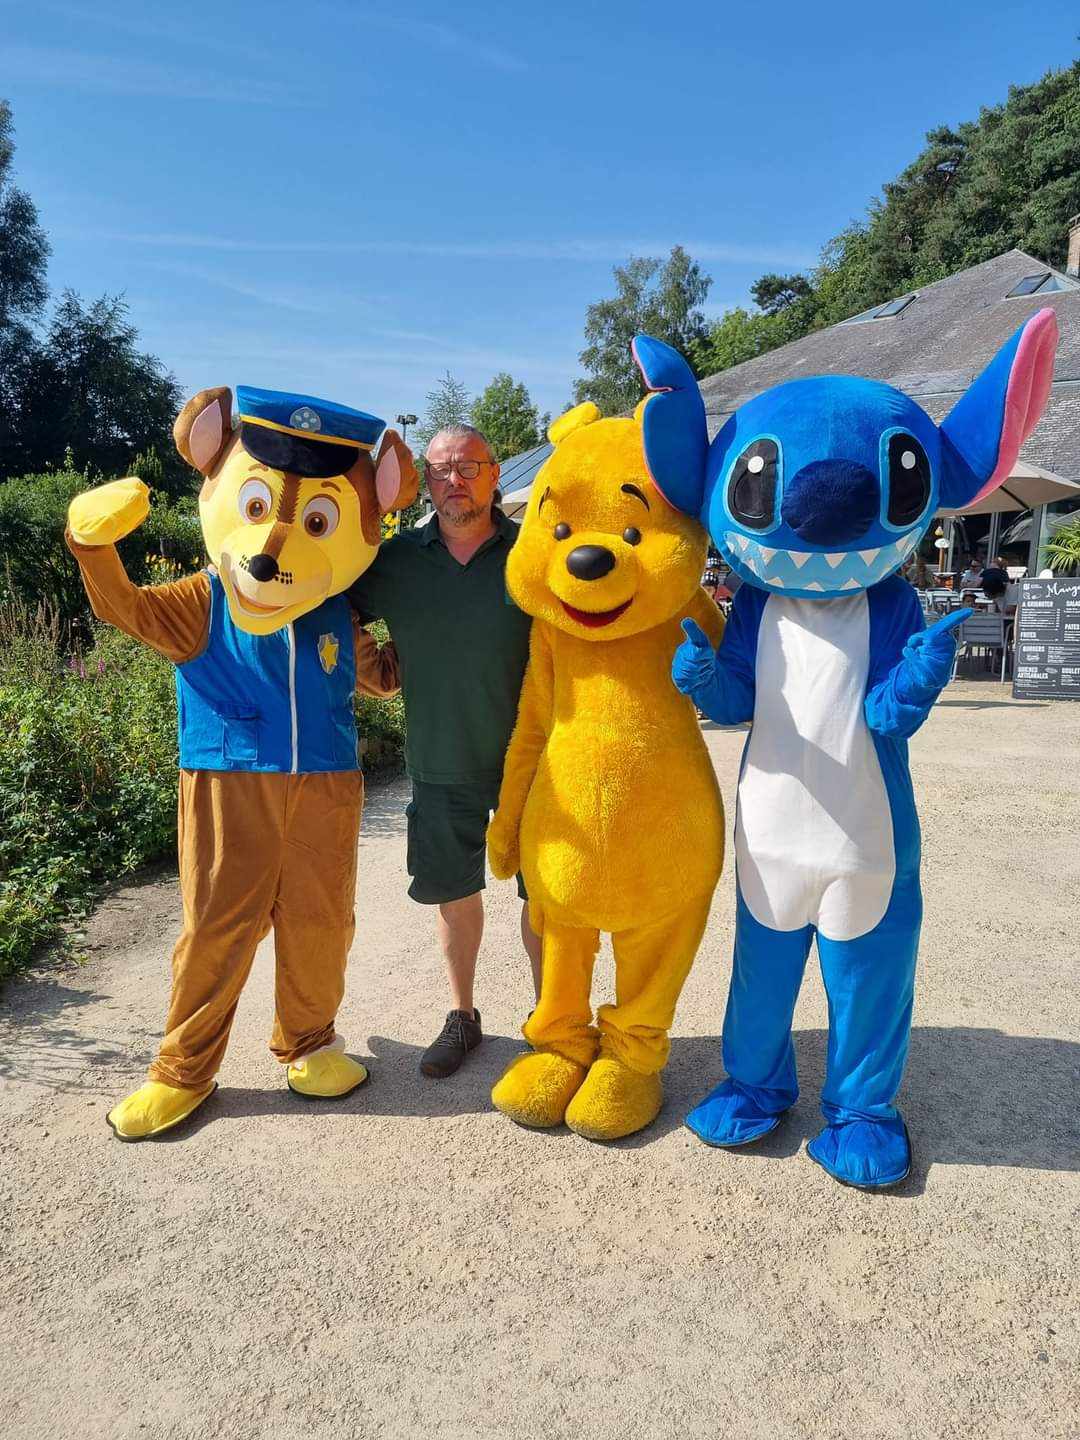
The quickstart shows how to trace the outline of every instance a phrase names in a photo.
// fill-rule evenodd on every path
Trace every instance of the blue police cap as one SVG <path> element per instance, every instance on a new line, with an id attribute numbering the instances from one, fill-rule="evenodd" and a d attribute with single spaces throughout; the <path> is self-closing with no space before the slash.
<path id="1" fill-rule="evenodd" d="M 242 422 L 270 428 L 305 439 L 331 443 L 347 444 L 363 450 L 371 450 L 385 425 L 384 421 L 370 414 L 335 403 L 307 395 L 239 386 L 236 391 L 238 412 Z"/>

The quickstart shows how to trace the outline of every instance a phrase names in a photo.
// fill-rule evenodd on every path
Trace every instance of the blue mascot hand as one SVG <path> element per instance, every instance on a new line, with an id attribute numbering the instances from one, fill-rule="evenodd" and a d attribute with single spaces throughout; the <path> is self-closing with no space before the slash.
<path id="1" fill-rule="evenodd" d="M 672 664 L 672 677 L 675 685 L 682 693 L 692 695 L 697 688 L 713 678 L 715 670 L 715 652 L 708 637 L 694 620 L 687 618 L 682 621 L 682 628 L 687 638 L 676 650 Z"/>
<path id="2" fill-rule="evenodd" d="M 924 630 L 910 636 L 903 651 L 904 663 L 910 684 L 907 688 L 927 697 L 940 691 L 948 682 L 956 650 L 956 629 L 974 613 L 971 608 L 965 607 L 952 612 Z"/>

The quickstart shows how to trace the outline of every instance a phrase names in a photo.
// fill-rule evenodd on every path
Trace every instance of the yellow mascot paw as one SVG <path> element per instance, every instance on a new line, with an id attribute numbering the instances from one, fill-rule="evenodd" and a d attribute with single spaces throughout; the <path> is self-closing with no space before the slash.
<path id="1" fill-rule="evenodd" d="M 73 498 L 68 510 L 68 526 L 75 543 L 91 546 L 113 544 L 138 528 L 146 518 L 150 508 L 148 487 L 138 477 L 126 477 L 97 487 Z"/>
<path id="2" fill-rule="evenodd" d="M 659 1113 L 664 1095 L 659 1074 L 640 1074 L 611 1056 L 601 1055 L 590 1067 L 587 1078 L 576 1094 L 565 1115 L 566 1124 L 578 1134 L 590 1139 L 608 1141 L 632 1134 L 647 1126 Z"/>
<path id="3" fill-rule="evenodd" d="M 151 1138 L 177 1125 L 195 1111 L 217 1087 L 216 1081 L 201 1089 L 196 1090 L 174 1087 L 157 1081 L 149 1081 L 113 1108 L 106 1117 L 117 1138 L 124 1141 L 137 1141 Z"/>
<path id="4" fill-rule="evenodd" d="M 586 1077 L 587 1069 L 555 1051 L 528 1052 L 515 1058 L 492 1090 L 491 1099 L 496 1108 L 519 1124 L 533 1128 L 550 1128 L 562 1123 L 568 1106 Z"/>
<path id="5" fill-rule="evenodd" d="M 287 1080 L 290 1090 L 301 1097 L 309 1099 L 342 1099 L 367 1081 L 369 1075 L 366 1067 L 357 1060 L 334 1048 L 320 1050 L 306 1056 L 288 1067 Z"/>

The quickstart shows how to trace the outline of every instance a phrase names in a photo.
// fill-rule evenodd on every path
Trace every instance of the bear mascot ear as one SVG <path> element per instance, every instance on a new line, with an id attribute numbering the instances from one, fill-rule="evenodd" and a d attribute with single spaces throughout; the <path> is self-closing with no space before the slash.
<path id="1" fill-rule="evenodd" d="M 399 434 L 390 428 L 383 434 L 375 464 L 375 490 L 381 514 L 403 510 L 414 501 L 418 492 L 419 477 L 412 453 Z"/>
<path id="2" fill-rule="evenodd" d="M 213 387 L 199 392 L 186 403 L 176 420 L 173 429 L 174 440 L 178 451 L 185 460 L 206 477 L 213 470 L 232 436 L 232 395 L 229 387 Z"/>
<path id="3" fill-rule="evenodd" d="M 665 343 L 639 333 L 632 342 L 632 354 L 650 391 L 641 413 L 645 459 L 652 479 L 658 490 L 672 506 L 696 518 L 700 515 L 705 495 L 706 465 L 709 445 L 704 403 L 692 371 L 680 354 Z"/>
<path id="4" fill-rule="evenodd" d="M 1059 331 L 1054 311 L 1045 307 L 1029 319 L 1005 344 L 941 423 L 942 472 L 939 505 L 946 509 L 959 509 L 972 504 L 1000 486 L 1009 476 L 1021 446 L 1038 422 L 1049 396 Z"/>

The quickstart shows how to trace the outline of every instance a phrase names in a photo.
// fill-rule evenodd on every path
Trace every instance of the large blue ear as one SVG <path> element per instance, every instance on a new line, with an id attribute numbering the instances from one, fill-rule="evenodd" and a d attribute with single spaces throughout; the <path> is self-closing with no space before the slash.
<path id="1" fill-rule="evenodd" d="M 645 457 L 652 481 L 672 506 L 696 517 L 700 514 L 704 498 L 708 436 L 704 403 L 692 372 L 683 357 L 670 346 L 646 335 L 637 335 L 632 342 L 632 353 L 651 394 L 646 397 L 641 415 Z"/>
<path id="2" fill-rule="evenodd" d="M 970 505 L 998 487 L 1011 472 L 1021 446 L 1039 420 L 1050 393 L 1058 335 L 1055 311 L 1045 307 L 1029 319 L 1006 343 L 953 408 L 940 427 L 942 442 L 942 473 L 939 506 L 954 510 Z"/>

